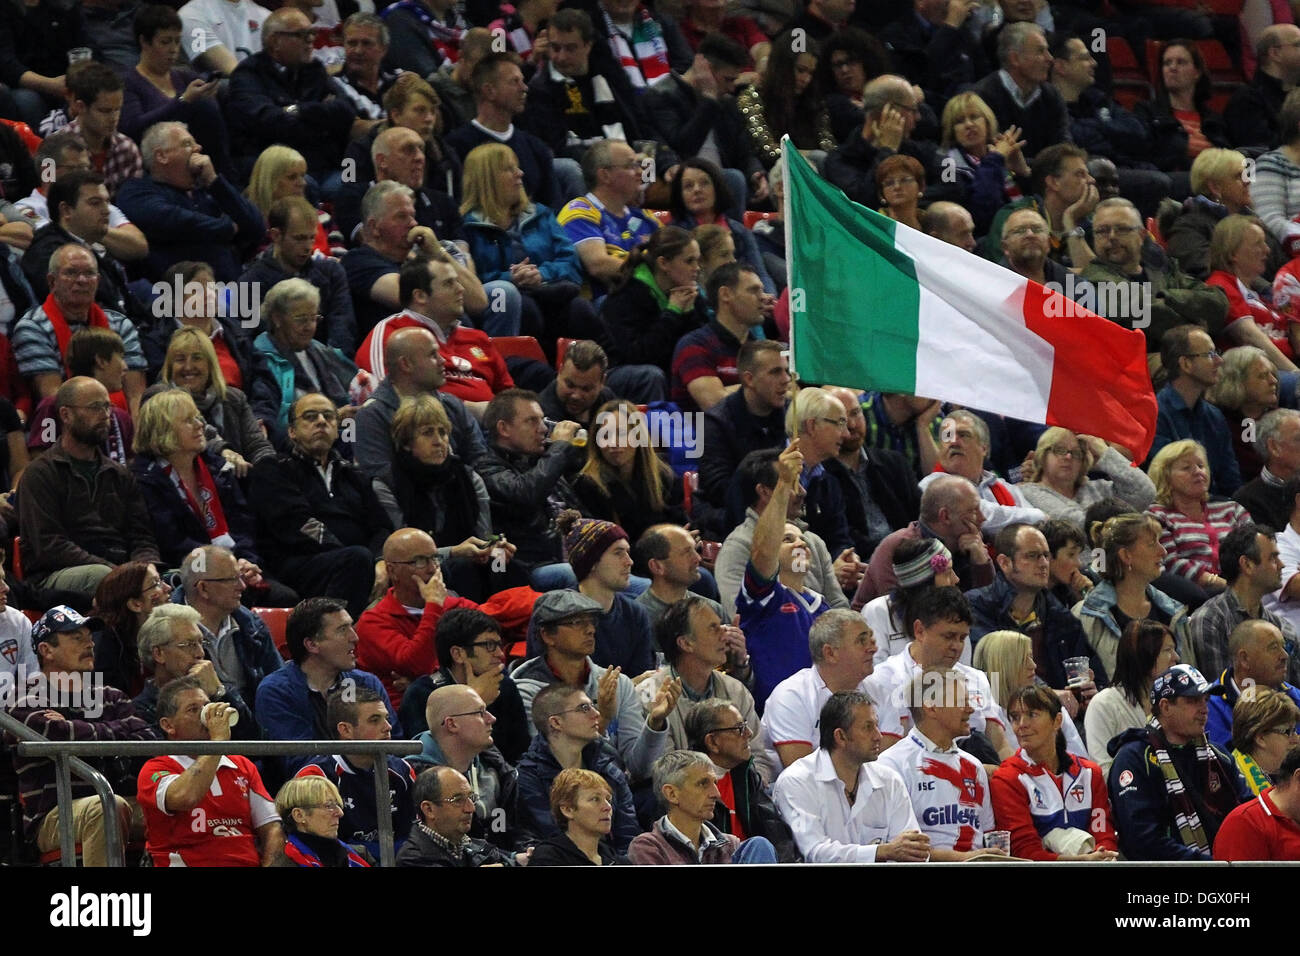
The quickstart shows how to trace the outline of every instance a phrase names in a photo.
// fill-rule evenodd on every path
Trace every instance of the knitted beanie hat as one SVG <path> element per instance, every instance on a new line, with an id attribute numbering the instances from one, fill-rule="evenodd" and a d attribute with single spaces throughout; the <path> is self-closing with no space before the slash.
<path id="1" fill-rule="evenodd" d="M 628 535 L 621 527 L 610 521 L 582 518 L 576 512 L 565 511 L 557 519 L 557 526 L 564 536 L 564 545 L 568 560 L 578 581 L 584 580 L 608 549 L 618 540 L 628 540 Z"/>

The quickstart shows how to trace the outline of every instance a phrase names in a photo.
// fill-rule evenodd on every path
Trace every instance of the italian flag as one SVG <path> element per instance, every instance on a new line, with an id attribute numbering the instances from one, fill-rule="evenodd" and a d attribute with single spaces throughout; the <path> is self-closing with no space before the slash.
<path id="1" fill-rule="evenodd" d="M 786 138 L 784 143 L 786 240 L 791 313 L 791 369 L 804 381 L 924 396 L 1028 421 L 1056 425 L 1116 442 L 1144 461 L 1155 436 L 1157 406 L 1147 367 L 1145 336 L 1082 309 L 1059 294 L 985 259 L 913 229 L 859 205 L 817 175 Z"/>

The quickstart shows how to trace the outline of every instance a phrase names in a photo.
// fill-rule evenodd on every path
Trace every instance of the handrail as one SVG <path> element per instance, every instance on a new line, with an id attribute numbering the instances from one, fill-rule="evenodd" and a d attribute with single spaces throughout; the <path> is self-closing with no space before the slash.
<path id="1" fill-rule="evenodd" d="M 143 741 L 50 741 L 17 723 L 25 734 L 37 736 L 37 741 L 26 737 L 17 746 L 19 755 L 52 758 L 56 761 L 56 781 L 59 786 L 60 807 L 64 806 L 65 787 L 69 806 L 71 801 L 70 785 L 65 772 L 73 761 L 95 772 L 78 757 L 149 757 L 179 753 L 189 756 L 223 755 L 270 756 L 320 755 L 345 751 L 350 755 L 383 757 L 385 762 L 384 773 L 374 772 L 380 865 L 389 868 L 395 864 L 392 815 L 381 810 L 390 804 L 386 759 L 388 755 L 414 754 L 422 751 L 422 744 L 413 740 L 377 740 L 373 741 L 303 740 L 274 741 L 258 740 L 203 741 L 199 740 Z M 121 840 L 117 830 L 116 812 L 109 789 L 110 804 L 113 818 L 107 825 L 110 866 L 121 865 Z M 68 824 L 67 839 L 72 840 L 70 812 L 60 812 L 61 838 L 64 821 Z M 65 843 L 65 865 L 71 849 L 74 843 Z M 118 854 L 116 858 L 111 854 L 115 840 Z"/>
<path id="2" fill-rule="evenodd" d="M 115 795 L 106 778 L 82 759 L 65 752 L 55 755 L 56 785 L 59 806 L 60 864 L 66 867 L 75 867 L 75 836 L 72 825 L 70 772 L 87 781 L 95 790 L 101 802 L 105 828 L 105 843 L 106 859 L 109 866 L 124 867 L 124 854 Z M 18 746 L 20 755 L 27 755 L 21 748 L 31 743 L 38 745 L 53 743 L 6 712 L 0 710 L 0 727 L 20 740 Z"/>

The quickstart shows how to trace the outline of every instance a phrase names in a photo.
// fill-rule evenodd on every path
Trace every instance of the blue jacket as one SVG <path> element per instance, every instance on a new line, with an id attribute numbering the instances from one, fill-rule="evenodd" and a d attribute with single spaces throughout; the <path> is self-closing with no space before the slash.
<path id="1" fill-rule="evenodd" d="M 168 567 L 178 567 L 186 555 L 196 547 L 211 544 L 211 538 L 199 518 L 180 495 L 166 469 L 165 460 L 138 454 L 129 465 L 149 511 L 160 547 L 160 555 Z M 235 540 L 231 550 L 238 556 L 258 565 L 262 562 L 254 546 L 255 526 L 252 512 L 246 501 L 233 468 L 219 454 L 205 450 L 201 455 L 212 475 L 230 536 Z"/>
<path id="2" fill-rule="evenodd" d="M 1213 744 L 1226 752 L 1230 752 L 1233 721 L 1233 709 L 1239 698 L 1240 693 L 1233 680 L 1233 668 L 1229 667 L 1219 676 L 1216 685 L 1223 688 L 1224 694 L 1212 694 L 1208 699 L 1208 715 L 1206 734 Z M 1288 683 L 1284 682 L 1279 690 L 1287 694 L 1295 705 L 1300 708 L 1300 690 Z"/>
<path id="3" fill-rule="evenodd" d="M 481 839 L 507 850 L 525 850 L 533 840 L 532 835 L 519 830 L 517 825 L 518 811 L 518 773 L 494 744 L 475 756 L 472 762 L 476 795 L 476 810 L 469 834 L 472 839 Z M 437 765 L 450 765 L 431 731 L 424 731 L 415 738 L 423 747 L 421 752 L 408 757 L 407 761 L 417 774 Z"/>
<path id="4" fill-rule="evenodd" d="M 1069 657 L 1084 656 L 1089 658 L 1098 690 L 1108 685 L 1108 676 L 1105 668 L 1095 651 L 1088 643 L 1079 620 L 1048 591 L 1041 591 L 1033 607 L 1038 620 L 1043 626 L 1042 655 L 1035 655 L 1035 660 L 1045 681 L 1053 688 L 1064 688 L 1067 684 L 1063 661 Z M 998 630 L 1021 630 L 1010 617 L 1010 607 L 1016 595 L 1014 588 L 1000 572 L 992 584 L 966 592 L 973 618 L 970 636 L 972 647 L 987 633 Z"/>
<path id="5" fill-rule="evenodd" d="M 1148 464 L 1160 449 L 1174 441 L 1189 438 L 1195 439 L 1204 447 L 1211 475 L 1211 494 L 1230 497 L 1243 485 L 1229 427 L 1223 412 L 1202 397 L 1190 410 L 1179 392 L 1169 383 L 1157 393 L 1158 413 L 1156 437 L 1149 455 Z"/>
<path id="6" fill-rule="evenodd" d="M 462 228 L 480 278 L 484 282 L 509 279 L 510 266 L 526 257 L 537 266 L 545 282 L 569 281 L 580 285 L 584 281 L 575 248 L 552 211 L 545 206 L 533 203 L 520 214 L 518 224 L 519 236 L 517 240 L 504 229 L 484 219 L 478 210 L 470 211 L 462 219 Z"/>
<path id="7" fill-rule="evenodd" d="M 1163 773 L 1148 740 L 1146 727 L 1129 728 L 1109 743 L 1108 750 L 1115 757 L 1109 772 L 1108 787 L 1121 854 L 1129 861 L 1170 860 L 1210 860 L 1211 856 L 1184 845 L 1180 840 Z M 1207 782 L 1196 758 L 1196 742 L 1180 747 L 1168 747 L 1168 752 L 1183 784 L 1187 786 L 1211 846 L 1226 813 L 1218 815 L 1205 804 Z M 1233 760 L 1216 747 L 1212 747 L 1219 769 L 1219 776 L 1235 792 L 1223 802 L 1240 804 L 1250 799 L 1251 795 Z"/>
<path id="8" fill-rule="evenodd" d="M 313 757 L 297 776 L 321 775 L 335 784 L 343 798 L 344 812 L 339 824 L 339 837 L 344 843 L 363 845 L 375 859 L 379 859 L 378 821 L 373 768 L 357 768 L 344 756 Z M 406 760 L 395 755 L 388 755 L 387 760 L 394 852 L 398 851 L 407 839 L 415 819 L 415 811 L 411 796 L 417 772 Z"/>
<path id="9" fill-rule="evenodd" d="M 291 661 L 262 680 L 257 689 L 255 712 L 268 740 L 304 740 L 327 739 L 333 735 L 323 733 L 324 728 L 317 728 L 314 721 L 314 710 L 309 697 L 310 692 L 305 675 L 297 663 Z M 359 669 L 340 672 L 335 688 L 347 680 L 377 692 L 385 703 L 394 739 L 403 738 L 399 720 L 379 679 L 373 674 Z M 311 760 L 312 754 L 302 754 L 284 758 L 287 775 L 291 775 Z"/>
<path id="10" fill-rule="evenodd" d="M 264 357 L 271 373 L 271 379 L 260 379 L 254 382 L 253 390 L 248 396 L 253 407 L 277 406 L 280 411 L 274 423 L 267 422 L 273 444 L 280 448 L 285 447 L 289 412 L 294 400 L 296 371 L 293 362 L 282 355 L 267 332 L 262 332 L 254 341 L 254 350 Z M 310 345 L 310 352 L 340 380 L 346 396 L 346 389 L 358 372 L 356 365 L 341 352 L 314 339 Z M 272 382 L 277 394 L 268 394 L 268 382 Z M 337 403 L 339 397 L 326 391 L 327 396 Z"/>
<path id="11" fill-rule="evenodd" d="M 150 279 L 160 279 L 171 265 L 180 260 L 204 261 L 212 265 L 215 280 L 233 282 L 239 278 L 244 252 L 251 252 L 264 237 L 265 225 L 260 211 L 221 175 L 206 189 L 196 188 L 188 192 L 155 180 L 147 174 L 140 178 L 128 179 L 117 192 L 116 203 L 126 216 L 149 237 L 149 252 L 144 269 Z"/>
<path id="12" fill-rule="evenodd" d="M 518 764 L 519 801 L 518 806 L 520 826 L 543 838 L 554 836 L 561 832 L 552 816 L 550 804 L 550 789 L 561 769 L 544 736 L 538 734 Z M 596 739 L 582 750 L 582 767 L 600 775 L 612 789 L 613 817 L 610 838 L 618 855 L 626 855 L 631 842 L 641 831 L 637 819 L 630 786 L 616 754 L 606 743 Z"/>

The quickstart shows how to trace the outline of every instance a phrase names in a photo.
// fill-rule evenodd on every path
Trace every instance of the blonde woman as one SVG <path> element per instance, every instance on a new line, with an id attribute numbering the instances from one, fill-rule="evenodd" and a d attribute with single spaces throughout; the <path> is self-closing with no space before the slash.
<path id="1" fill-rule="evenodd" d="M 1283 758 L 1296 741 L 1297 724 L 1300 720 L 1300 710 L 1292 696 L 1298 693 L 1291 687 L 1285 692 L 1258 685 L 1252 685 L 1241 692 L 1231 710 L 1231 755 L 1253 794 L 1258 794 L 1272 785 Z M 1206 732 L 1212 732 L 1215 717 L 1229 708 L 1225 698 L 1211 703 L 1211 723 Z"/>
<path id="2" fill-rule="evenodd" d="M 268 147 L 259 155 L 250 174 L 245 196 L 258 208 L 265 221 L 275 201 L 287 196 L 305 197 L 308 166 L 305 157 L 295 149 L 284 145 L 277 144 Z M 331 247 L 328 237 L 328 232 L 318 215 L 316 223 L 313 250 L 325 256 L 331 255 Z"/>
<path id="3" fill-rule="evenodd" d="M 1088 757 L 1088 751 L 1079 734 L 1069 707 L 1072 703 L 1077 714 L 1077 701 L 1071 692 L 1050 690 L 1036 675 L 1037 666 L 1032 654 L 1032 643 L 1029 636 L 1018 631 L 1000 630 L 985 634 L 975 645 L 973 657 L 974 667 L 985 672 L 1000 707 L 1007 713 L 1015 694 L 1026 687 L 1040 685 L 1049 693 L 1055 694 L 1066 708 L 1062 712 L 1063 720 L 1061 730 L 1064 734 L 1068 752 L 1080 757 Z M 1013 730 L 1008 726 L 1008 736 L 1013 747 L 1018 747 Z"/>
<path id="4" fill-rule="evenodd" d="M 1227 421 L 1243 483 L 1250 481 L 1259 475 L 1264 463 L 1253 441 L 1243 439 L 1255 429 L 1244 426 L 1247 419 L 1258 423 L 1259 419 L 1279 405 L 1279 375 L 1268 355 L 1256 346 L 1244 345 L 1225 351 L 1217 382 L 1207 392 L 1204 398 L 1219 408 Z"/>
<path id="5" fill-rule="evenodd" d="M 347 845 L 338 839 L 338 829 L 344 810 L 343 800 L 335 784 L 323 776 L 310 775 L 292 778 L 280 789 L 275 802 L 285 833 L 283 856 L 276 865 L 286 867 L 369 867 L 377 864 L 364 847 Z"/>
<path id="6" fill-rule="evenodd" d="M 504 144 L 490 143 L 477 146 L 466 156 L 463 179 L 462 229 L 481 282 L 509 281 L 524 294 L 526 312 L 530 301 L 545 320 L 545 339 L 552 341 L 559 336 L 599 340 L 604 333 L 589 302 L 579 295 L 583 278 L 576 250 L 549 207 L 530 201 L 524 187 L 524 175 L 514 151 Z"/>
<path id="7" fill-rule="evenodd" d="M 1097 654 L 1108 674 L 1115 674 L 1120 636 L 1130 621 L 1149 619 L 1165 625 L 1174 632 L 1180 653 L 1190 653 L 1190 641 L 1187 634 L 1187 608 L 1154 587 L 1153 582 L 1163 573 L 1166 550 L 1162 543 L 1163 525 L 1150 514 L 1124 513 L 1094 524 L 1088 531 L 1093 547 L 1101 549 L 1100 572 L 1102 579 L 1072 611 L 1080 620 L 1087 641 Z M 1184 657 L 1182 662 L 1195 663 Z"/>
<path id="8" fill-rule="evenodd" d="M 158 392 L 142 404 L 137 420 L 131 469 L 152 518 L 163 564 L 177 568 L 188 553 L 198 546 L 217 545 L 233 551 L 238 559 L 240 576 L 247 585 L 261 584 L 260 559 L 254 548 L 255 522 L 237 482 L 234 468 L 206 446 L 204 421 L 188 391 L 174 388 Z"/>
<path id="9" fill-rule="evenodd" d="M 236 470 L 238 477 L 246 476 L 251 466 L 276 453 L 258 423 L 258 416 L 243 391 L 227 384 L 211 338 L 199 328 L 184 326 L 173 332 L 164 357 L 159 381 L 165 386 L 183 389 L 190 395 L 209 428 L 209 450 L 219 452 Z"/>
<path id="10" fill-rule="evenodd" d="M 1098 437 L 1077 434 L 1059 426 L 1052 426 L 1040 436 L 1033 454 L 1030 480 L 1020 485 L 1026 501 L 1052 518 L 1065 519 L 1083 529 L 1087 507 L 1110 496 L 1120 497 L 1139 510 L 1147 508 L 1155 500 L 1155 488 L 1147 475 Z M 1089 480 L 1088 473 L 1097 469 L 1108 475 L 1108 479 Z"/>
<path id="11" fill-rule="evenodd" d="M 613 400 L 602 405 L 593 417 L 587 448 L 587 460 L 574 483 L 574 490 L 585 516 L 613 522 L 625 529 L 631 541 L 635 541 L 652 525 L 664 523 L 685 524 L 687 517 L 684 510 L 682 479 L 656 455 L 651 445 L 646 418 L 633 404 L 624 400 Z"/>
<path id="12" fill-rule="evenodd" d="M 1191 195 L 1181 206 L 1160 215 L 1160 227 L 1164 234 L 1169 255 L 1176 260 L 1180 269 L 1193 277 L 1204 281 L 1210 273 L 1210 245 L 1215 226 L 1228 215 L 1253 215 L 1246 157 L 1235 149 L 1209 148 L 1202 151 L 1192 163 L 1190 174 Z M 1270 262 L 1265 274 L 1271 277 L 1285 259 L 1278 242 L 1270 235 Z"/>
<path id="13" fill-rule="evenodd" d="M 986 102 L 975 92 L 954 94 L 946 103 L 940 121 L 942 135 L 940 150 L 945 152 L 944 166 L 952 170 L 962 194 L 958 201 L 971 212 L 977 236 L 987 232 L 996 213 L 1010 198 L 1009 190 L 1016 176 L 1029 177 L 1031 171 L 1023 154 L 1019 127 L 1013 126 L 1000 133 L 995 115 Z"/>
<path id="14" fill-rule="evenodd" d="M 1223 591 L 1227 584 L 1219 574 L 1218 542 L 1228 532 L 1250 521 L 1248 512 L 1234 501 L 1209 501 L 1210 474 L 1204 447 L 1194 440 L 1185 439 L 1167 444 L 1157 453 L 1150 466 L 1149 473 L 1156 490 L 1156 503 L 1147 509 L 1161 527 L 1160 544 L 1169 557 L 1168 572 L 1187 578 L 1211 595 Z"/>

